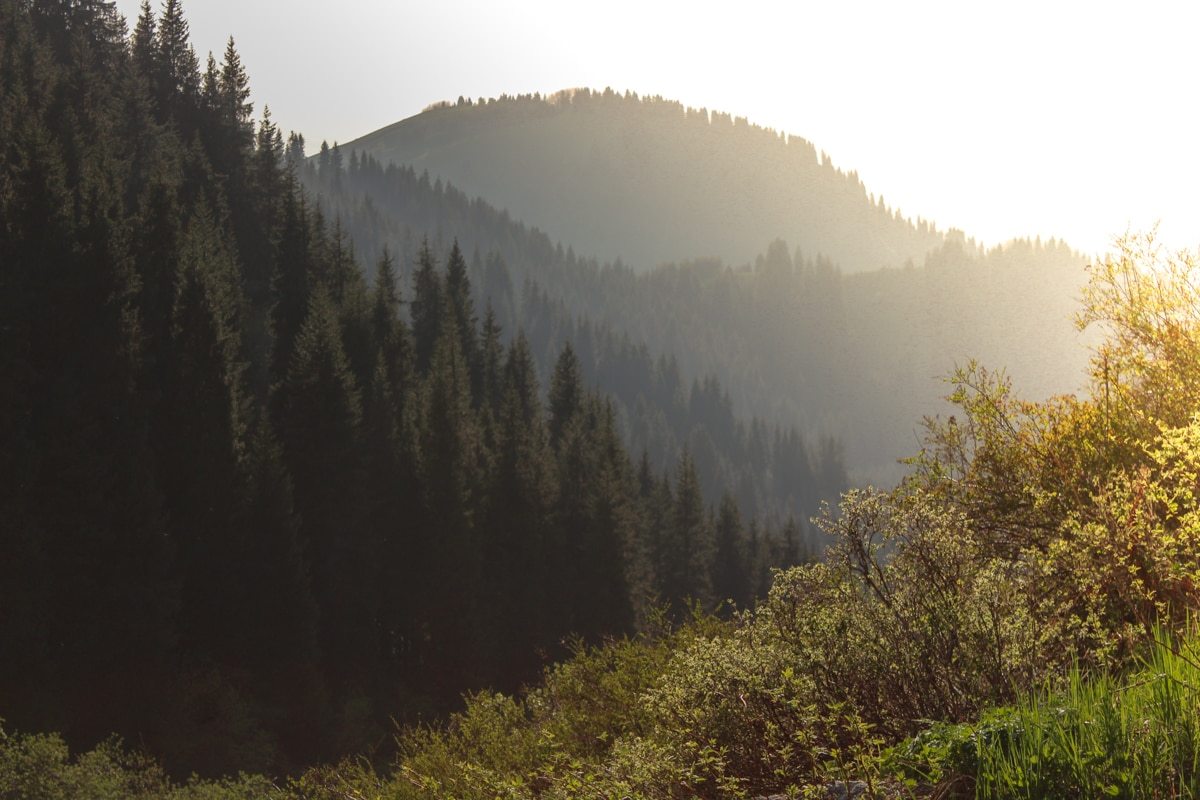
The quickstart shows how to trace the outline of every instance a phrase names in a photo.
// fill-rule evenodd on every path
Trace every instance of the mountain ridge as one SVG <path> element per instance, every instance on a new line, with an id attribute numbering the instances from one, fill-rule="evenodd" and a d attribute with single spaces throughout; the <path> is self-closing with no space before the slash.
<path id="1" fill-rule="evenodd" d="M 917 261 L 943 242 L 946 235 L 924 219 L 909 220 L 869 193 L 855 171 L 843 171 L 806 139 L 752 124 L 743 117 L 691 107 L 662 98 L 576 88 L 551 95 L 524 95 L 443 103 L 343 144 L 341 149 L 365 152 L 385 163 L 405 164 L 451 183 L 471 195 L 484 197 L 517 218 L 606 261 L 619 260 L 643 271 L 664 262 L 714 257 L 733 265 L 747 263 L 774 237 L 804 243 L 805 249 L 826 254 L 849 272 Z"/>
<path id="2" fill-rule="evenodd" d="M 1017 239 L 987 250 L 957 231 L 946 233 L 940 246 L 912 265 L 850 273 L 805 241 L 794 249 L 777 238 L 758 245 L 753 262 L 734 268 L 717 259 L 681 261 L 638 272 L 623 263 L 603 262 L 498 208 L 488 199 L 407 166 L 386 165 L 346 144 L 304 163 L 304 183 L 321 198 L 329 217 L 339 217 L 369 263 L 386 247 L 410 262 L 424 231 L 444 241 L 457 237 L 466 248 L 500 252 L 512 275 L 498 295 L 481 280 L 482 300 L 516 311 L 522 286 L 531 280 L 571 317 L 586 319 L 647 345 L 652 353 L 677 355 L 684 380 L 714 375 L 730 392 L 734 413 L 800 429 L 811 440 L 828 434 L 844 442 L 850 474 L 868 482 L 890 482 L 901 475 L 897 460 L 913 454 L 919 420 L 944 409 L 942 377 L 973 357 L 990 366 L 1008 367 L 1016 385 L 1035 398 L 1076 390 L 1085 375 L 1088 339 L 1073 329 L 1078 290 L 1085 278 L 1082 257 L 1058 240 Z M 541 340 L 547 353 L 570 337 L 562 325 L 550 325 Z"/>

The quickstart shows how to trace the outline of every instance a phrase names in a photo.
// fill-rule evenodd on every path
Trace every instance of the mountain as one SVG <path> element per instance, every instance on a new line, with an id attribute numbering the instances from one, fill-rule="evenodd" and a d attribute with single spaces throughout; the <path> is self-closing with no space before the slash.
<path id="1" fill-rule="evenodd" d="M 435 105 L 423 112 L 355 140 L 342 147 L 429 173 L 472 195 L 478 195 L 582 251 L 607 261 L 619 259 L 643 271 L 665 261 L 712 256 L 732 265 L 748 262 L 770 240 L 782 238 L 829 257 L 849 272 L 919 261 L 945 238 L 928 223 L 905 220 L 868 192 L 855 173 L 839 170 L 808 141 L 750 124 L 747 120 L 658 98 L 581 89 L 545 97 L 534 95 Z"/>
<path id="2" fill-rule="evenodd" d="M 475 280 L 482 303 L 490 303 L 509 326 L 525 326 L 545 368 L 562 342 L 571 341 L 593 367 L 587 374 L 601 389 L 621 399 L 627 413 L 627 439 L 636 452 L 646 446 L 667 464 L 683 441 L 703 451 L 705 438 L 722 438 L 712 416 L 672 416 L 669 388 L 715 378 L 729 397 L 731 415 L 796 429 L 810 442 L 833 436 L 845 450 L 845 465 L 858 482 L 890 482 L 902 473 L 897 460 L 915 453 L 920 418 L 943 410 L 944 376 L 973 357 L 992 368 L 1006 368 L 1023 395 L 1040 398 L 1077 389 L 1085 380 L 1089 338 L 1073 328 L 1078 291 L 1086 279 L 1084 259 L 1062 242 L 1019 240 L 986 251 L 955 231 L 940 237 L 935 249 L 901 267 L 851 272 L 806 241 L 763 240 L 751 263 L 733 267 L 715 258 L 680 261 L 641 271 L 589 257 L 453 185 L 407 166 L 384 164 L 371 155 L 335 146 L 298 168 L 298 175 L 328 216 L 337 219 L 370 264 L 388 247 L 410 270 L 426 232 L 442 250 L 456 238 L 465 249 L 495 254 L 504 270 L 481 270 Z M 763 461 L 751 456 L 745 466 L 710 472 L 709 487 L 775 484 L 770 495 L 788 497 L 791 471 L 768 464 L 769 479 L 763 480 Z M 678 375 L 652 390 L 653 379 L 604 344 L 613 337 L 647 353 L 639 361 L 670 360 Z M 758 488 L 739 489 L 739 501 L 762 510 L 772 505 L 750 502 Z M 665 416 L 673 425 L 652 422 L 647 434 L 639 421 Z"/>

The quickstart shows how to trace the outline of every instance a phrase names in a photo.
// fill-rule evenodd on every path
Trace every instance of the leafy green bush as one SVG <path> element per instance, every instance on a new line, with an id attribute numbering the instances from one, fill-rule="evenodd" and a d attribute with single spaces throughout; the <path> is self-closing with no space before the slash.
<path id="1" fill-rule="evenodd" d="M 117 739 L 110 739 L 88 752 L 72 757 L 61 737 L 51 734 L 34 735 L 10 733 L 0 729 L 0 800 L 281 800 L 285 796 L 272 782 L 261 776 L 244 776 L 216 781 L 192 780 L 183 785 L 174 784 L 151 758 L 128 751 Z"/>

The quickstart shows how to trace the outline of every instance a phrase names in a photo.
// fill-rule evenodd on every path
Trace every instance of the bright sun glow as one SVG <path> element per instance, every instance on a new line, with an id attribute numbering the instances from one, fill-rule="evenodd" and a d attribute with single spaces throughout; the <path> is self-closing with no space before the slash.
<path id="1" fill-rule="evenodd" d="M 1200 52 L 1193 42 L 1200 14 L 1192 4 L 1172 3 L 804 3 L 721 4 L 620 2 L 495 4 L 454 0 L 422 4 L 350 0 L 333 9 L 315 0 L 262 0 L 251 7 L 234 0 L 194 0 L 186 4 L 197 49 L 220 51 L 229 32 L 235 32 L 259 102 L 268 101 L 279 124 L 303 132 L 312 146 L 324 139 L 345 141 L 417 112 L 432 101 L 590 86 L 655 94 L 739 115 L 808 139 L 908 216 L 932 219 L 942 228 L 959 227 L 988 245 L 1015 236 L 1056 236 L 1087 252 L 1105 251 L 1115 236 L 1160 222 L 1160 238 L 1175 247 L 1200 245 L 1200 149 L 1196 145 L 1195 78 L 1200 72 Z M 137 0 L 119 0 L 118 5 L 130 19 L 137 14 Z"/>

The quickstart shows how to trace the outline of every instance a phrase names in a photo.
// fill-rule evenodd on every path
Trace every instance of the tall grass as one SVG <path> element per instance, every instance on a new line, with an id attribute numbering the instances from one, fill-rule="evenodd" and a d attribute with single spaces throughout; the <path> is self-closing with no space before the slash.
<path id="1" fill-rule="evenodd" d="M 1063 687 L 1037 692 L 1013 708 L 991 713 L 973 732 L 977 800 L 1049 800 L 1053 798 L 1200 798 L 1200 637 L 1177 641 L 1160 632 L 1152 649 L 1134 671 L 1122 678 L 1106 675 L 1084 676 L 1076 669 Z"/>

